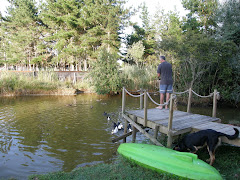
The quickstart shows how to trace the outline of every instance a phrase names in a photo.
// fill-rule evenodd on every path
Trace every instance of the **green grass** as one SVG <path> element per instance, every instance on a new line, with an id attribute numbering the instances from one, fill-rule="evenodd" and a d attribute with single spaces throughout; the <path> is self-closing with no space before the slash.
<path id="1" fill-rule="evenodd" d="M 220 173 L 222 175 L 223 179 L 229 180 L 240 179 L 240 147 L 236 147 L 225 145 L 226 146 L 221 145 L 223 146 L 218 147 L 216 151 L 216 159 L 213 165 Z M 197 154 L 199 155 L 199 159 L 201 159 L 205 161 L 210 157 L 206 148 L 203 149 L 200 149 L 198 153 Z"/>
<path id="2" fill-rule="evenodd" d="M 156 172 L 143 168 L 132 163 L 120 156 L 119 156 L 117 160 L 111 164 L 101 164 L 89 167 L 82 167 L 75 170 L 69 173 L 59 172 L 52 173 L 44 175 L 35 175 L 29 176 L 29 179 L 34 180 L 36 179 L 41 180 L 52 180 L 79 179 L 90 180 L 95 179 L 102 180 L 100 179 L 109 180 L 115 179 L 124 180 L 129 180 L 150 179 L 160 179 L 164 180 L 179 179 L 178 177 L 174 177 L 168 174 L 160 174 Z"/>
<path id="3" fill-rule="evenodd" d="M 85 180 L 97 179 L 101 180 L 102 179 L 106 180 L 117 179 L 122 180 L 120 179 L 134 180 L 145 179 L 149 179 L 153 180 L 156 179 L 167 180 L 184 179 L 186 178 L 181 178 L 170 174 L 164 173 L 158 173 L 141 167 L 127 160 L 120 156 L 119 156 L 117 160 L 110 164 L 99 164 L 94 166 L 88 167 L 82 167 L 72 171 L 68 173 L 62 172 L 57 172 L 51 173 L 44 175 L 35 175 L 29 176 L 29 180 L 57 180 L 74 179 L 87 179 Z M 240 151 L 239 147 L 226 146 L 222 146 L 217 149 L 216 156 L 216 160 L 213 166 L 218 170 L 224 179 L 229 180 L 240 179 Z M 198 153 L 200 159 L 205 160 L 209 158 L 208 153 L 206 149 L 201 149 Z"/>

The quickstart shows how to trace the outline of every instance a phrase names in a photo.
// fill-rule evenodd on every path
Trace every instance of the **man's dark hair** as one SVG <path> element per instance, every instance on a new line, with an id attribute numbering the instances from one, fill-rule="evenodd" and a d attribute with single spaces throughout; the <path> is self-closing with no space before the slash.
<path id="1" fill-rule="evenodd" d="M 160 60 L 161 59 L 165 60 L 165 56 L 160 56 Z"/>

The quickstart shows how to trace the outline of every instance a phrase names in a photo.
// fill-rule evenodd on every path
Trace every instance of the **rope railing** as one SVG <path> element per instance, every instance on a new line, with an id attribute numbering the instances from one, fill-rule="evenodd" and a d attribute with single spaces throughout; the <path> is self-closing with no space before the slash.
<path id="1" fill-rule="evenodd" d="M 199 97 L 204 98 L 212 97 L 214 94 L 215 93 L 211 93 L 207 96 L 203 96 L 199 94 L 192 90 L 191 90 L 195 95 Z M 144 93 L 138 95 L 134 95 L 130 93 L 126 88 L 125 91 L 128 95 L 129 95 L 133 97 L 139 97 L 144 95 Z M 159 105 L 158 103 L 157 103 L 151 98 L 150 93 L 152 94 L 159 93 L 157 92 L 147 92 L 148 97 L 153 101 L 154 101 L 154 104 Z M 174 92 L 171 94 L 179 95 L 189 92 L 189 90 L 185 90 L 187 91 L 179 92 Z M 217 94 L 218 98 L 220 95 L 220 94 L 218 91 Z M 142 92 L 139 90 L 137 91 L 133 91 L 136 92 Z M 164 104 L 159 104 L 162 105 Z"/>
<path id="2" fill-rule="evenodd" d="M 185 90 L 187 91 L 179 92 L 173 92 L 173 94 L 178 95 L 179 95 L 189 92 L 189 90 Z"/>
<path id="3" fill-rule="evenodd" d="M 129 93 L 137 93 L 142 91 L 140 90 L 132 91 L 128 90 Z"/>
<path id="4" fill-rule="evenodd" d="M 212 97 L 214 94 L 215 93 L 211 93 L 207 96 L 203 96 L 198 94 L 194 91 L 192 89 L 192 91 L 195 95 L 199 97 L 204 98 Z"/>
<path id="5" fill-rule="evenodd" d="M 131 94 L 128 90 L 125 89 L 125 92 L 129 95 L 133 97 L 140 97 L 144 95 L 144 93 L 143 93 L 139 95 L 135 95 Z"/>
<path id="6" fill-rule="evenodd" d="M 168 105 L 170 101 L 170 99 L 166 102 L 164 104 L 160 104 L 153 100 L 149 93 L 147 91 L 147 94 L 149 98 L 155 105 L 162 106 Z"/>
<path id="7" fill-rule="evenodd" d="M 203 96 L 199 94 L 192 90 L 190 91 L 194 92 L 192 93 L 199 97 L 204 98 L 208 98 L 213 96 L 215 94 L 213 93 L 208 94 L 210 95 L 204 96 Z M 157 103 L 151 98 L 150 93 L 152 94 L 159 93 L 157 92 L 147 92 L 148 97 L 149 97 L 154 104 L 159 105 L 167 105 L 166 103 L 162 104 L 159 104 Z M 129 95 L 133 97 L 140 97 L 144 95 L 144 93 L 138 95 L 134 95 L 130 93 L 126 88 L 125 91 L 128 95 Z M 171 94 L 178 95 L 179 95 L 189 92 L 189 90 L 185 90 L 187 91 L 179 92 L 174 92 Z M 217 96 L 218 98 L 216 99 L 219 99 L 220 95 L 219 91 L 218 93 L 217 91 Z M 137 92 L 141 92 L 139 89 L 138 91 L 134 91 Z"/>
<path id="8" fill-rule="evenodd" d="M 186 93 L 190 91 L 188 90 L 181 92 L 173 92 L 172 94 L 180 95 Z M 156 92 L 147 92 L 150 94 L 156 94 L 161 92 L 158 91 L 154 91 Z"/>

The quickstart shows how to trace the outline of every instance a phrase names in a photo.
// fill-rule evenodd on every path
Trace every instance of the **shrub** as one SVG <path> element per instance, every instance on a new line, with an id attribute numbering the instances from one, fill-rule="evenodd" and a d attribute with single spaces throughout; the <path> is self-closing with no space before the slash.
<path id="1" fill-rule="evenodd" d="M 150 90 L 154 90 L 158 89 L 157 82 L 157 67 L 151 66 L 144 67 L 139 67 L 135 65 L 125 65 L 123 69 L 122 70 L 122 79 L 124 79 L 124 86 L 129 89 L 139 90 L 141 88 L 149 89 Z"/>
<path id="2" fill-rule="evenodd" d="M 109 53 L 106 49 L 102 49 L 101 51 L 100 49 L 99 55 L 96 61 L 92 62 L 91 65 L 92 69 L 90 71 L 89 75 L 91 78 L 91 83 L 94 87 L 96 92 L 99 94 L 107 94 L 115 92 L 121 89 L 122 85 L 121 83 L 121 79 L 119 73 L 119 67 L 117 63 L 117 56 L 118 55 Z"/>

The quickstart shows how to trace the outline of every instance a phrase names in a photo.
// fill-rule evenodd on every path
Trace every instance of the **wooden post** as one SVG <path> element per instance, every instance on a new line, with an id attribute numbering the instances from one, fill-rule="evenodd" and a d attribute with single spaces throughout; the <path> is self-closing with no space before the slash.
<path id="1" fill-rule="evenodd" d="M 213 108 L 212 117 L 216 117 L 217 105 L 217 91 L 218 90 L 214 89 L 213 103 Z"/>
<path id="2" fill-rule="evenodd" d="M 168 126 L 168 134 L 167 147 L 170 148 L 171 148 L 172 142 L 172 127 L 173 113 L 173 94 L 171 94 L 170 101 L 169 117 Z"/>
<path id="3" fill-rule="evenodd" d="M 132 131 L 133 129 L 132 134 L 132 141 L 134 144 L 136 140 L 136 136 L 137 128 L 136 130 L 135 126 L 132 125 Z M 135 116 L 134 115 L 133 120 L 136 124 L 137 120 L 137 117 Z"/>
<path id="4" fill-rule="evenodd" d="M 188 99 L 187 112 L 190 113 L 191 111 L 191 104 L 192 92 L 192 88 L 189 88 L 189 95 Z"/>
<path id="5" fill-rule="evenodd" d="M 143 96 L 140 96 L 140 109 L 143 109 Z M 141 87 L 140 89 L 140 94 L 144 93 L 143 92 L 143 89 Z"/>
<path id="6" fill-rule="evenodd" d="M 122 113 L 125 113 L 125 106 L 126 96 L 125 87 L 123 87 L 122 96 Z"/>
<path id="7" fill-rule="evenodd" d="M 147 102 L 148 100 L 147 93 L 145 90 L 144 95 L 144 125 L 146 128 L 147 124 Z"/>
<path id="8" fill-rule="evenodd" d="M 125 121 L 124 126 L 124 135 L 128 134 L 127 133 L 128 122 L 125 117 L 125 119 L 124 123 Z M 126 143 L 126 137 L 123 138 L 123 143 Z M 123 114 L 123 118 L 124 116 L 126 114 Z"/>
<path id="9" fill-rule="evenodd" d="M 159 125 L 156 125 L 155 128 L 154 134 L 154 138 L 157 139 L 159 129 Z"/>
<path id="10" fill-rule="evenodd" d="M 125 106 L 126 96 L 125 87 L 123 87 L 122 96 L 122 117 L 125 117 L 123 116 L 125 112 Z M 127 132 L 127 129 L 128 123 L 126 119 L 125 119 L 124 134 L 124 136 Z M 127 137 L 123 138 L 123 143 L 126 143 L 126 138 Z"/>

